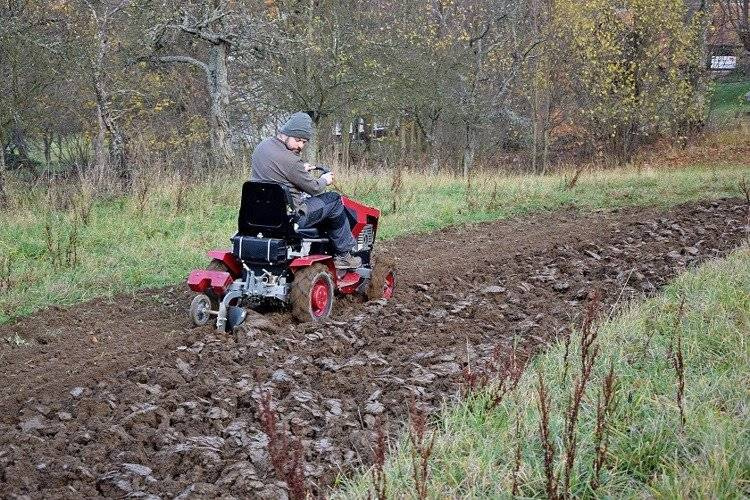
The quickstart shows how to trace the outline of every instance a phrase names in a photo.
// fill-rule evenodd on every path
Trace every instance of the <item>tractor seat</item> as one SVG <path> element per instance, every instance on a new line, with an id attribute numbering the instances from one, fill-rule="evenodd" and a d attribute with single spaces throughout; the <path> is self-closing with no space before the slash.
<path id="1" fill-rule="evenodd" d="M 326 238 L 328 237 L 318 229 L 319 228 L 298 228 L 295 232 L 303 238 L 315 239 Z"/>
<path id="2" fill-rule="evenodd" d="M 327 239 L 326 232 L 315 228 L 294 229 L 294 221 L 290 207 L 292 203 L 287 189 L 279 184 L 248 181 L 243 184 L 240 211 L 238 218 L 238 234 L 248 236 L 262 234 L 267 238 L 288 239 L 296 236 L 307 239 Z"/>

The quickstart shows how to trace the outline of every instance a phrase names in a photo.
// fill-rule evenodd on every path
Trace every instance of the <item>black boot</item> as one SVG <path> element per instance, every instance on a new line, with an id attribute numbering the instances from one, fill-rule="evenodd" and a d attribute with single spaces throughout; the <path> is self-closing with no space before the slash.
<path id="1" fill-rule="evenodd" d="M 337 269 L 354 269 L 358 268 L 362 266 L 362 259 L 357 256 L 353 256 L 348 252 L 344 254 L 335 255 L 334 260 L 334 264 Z"/>

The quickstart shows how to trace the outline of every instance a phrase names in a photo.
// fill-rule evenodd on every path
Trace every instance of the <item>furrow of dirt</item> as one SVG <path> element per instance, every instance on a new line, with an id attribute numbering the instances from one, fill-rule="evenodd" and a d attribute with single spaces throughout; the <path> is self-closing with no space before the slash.
<path id="1" fill-rule="evenodd" d="M 259 422 L 259 402 L 265 393 L 273 396 L 273 407 L 285 431 L 303 446 L 305 483 L 316 494 L 322 494 L 338 474 L 370 461 L 375 422 L 382 417 L 391 435 L 398 431 L 413 400 L 429 411 L 460 392 L 463 370 L 470 362 L 475 367 L 499 352 L 506 354 L 514 347 L 525 357 L 574 325 L 589 293 L 599 289 L 607 309 L 650 294 L 688 267 L 736 248 L 746 237 L 746 206 L 738 199 L 681 205 L 667 211 L 640 209 L 584 214 L 568 211 L 509 221 L 453 228 L 427 235 L 415 235 L 388 242 L 386 250 L 397 262 L 399 285 L 394 299 L 388 303 L 340 300 L 333 320 L 321 325 L 294 324 L 286 313 L 254 314 L 234 335 L 218 335 L 209 328 L 191 328 L 187 316 L 190 295 L 180 287 L 142 292 L 134 296 L 95 301 L 67 309 L 51 309 L 0 329 L 0 338 L 19 336 L 31 344 L 23 348 L 0 347 L 0 496 L 60 498 L 99 497 L 286 497 L 286 486 L 277 478 L 268 453 L 268 439 Z"/>

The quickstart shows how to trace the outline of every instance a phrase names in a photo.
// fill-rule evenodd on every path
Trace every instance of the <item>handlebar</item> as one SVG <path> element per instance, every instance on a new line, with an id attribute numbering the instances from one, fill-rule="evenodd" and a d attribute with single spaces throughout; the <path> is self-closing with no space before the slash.
<path id="1" fill-rule="evenodd" d="M 331 169 L 324 165 L 318 165 L 313 168 L 313 170 L 317 170 L 322 172 L 322 174 L 330 173 Z"/>

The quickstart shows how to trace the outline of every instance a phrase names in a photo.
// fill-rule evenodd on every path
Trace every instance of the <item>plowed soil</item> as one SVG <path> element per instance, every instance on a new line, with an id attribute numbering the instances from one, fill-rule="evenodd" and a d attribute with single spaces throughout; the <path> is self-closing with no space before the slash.
<path id="1" fill-rule="evenodd" d="M 254 314 L 234 335 L 219 335 L 209 327 L 192 329 L 187 314 L 191 295 L 181 286 L 91 302 L 67 309 L 53 308 L 0 328 L 0 340 L 17 335 L 29 344 L 20 348 L 3 341 L 0 354 L 0 498 L 158 497 L 205 498 L 220 496 L 285 498 L 286 486 L 275 474 L 268 455 L 268 438 L 258 422 L 259 398 L 268 390 L 281 426 L 303 444 L 306 484 L 316 494 L 323 494 L 336 476 L 371 460 L 374 424 L 379 414 L 393 434 L 406 417 L 410 400 L 432 410 L 461 391 L 463 368 L 516 346 L 526 356 L 568 330 L 576 321 L 590 291 L 600 289 L 607 309 L 652 293 L 683 270 L 736 248 L 746 236 L 746 205 L 737 199 L 682 205 L 666 211 L 639 209 L 583 214 L 571 210 L 509 221 L 447 229 L 434 234 L 405 237 L 382 245 L 396 262 L 399 284 L 391 302 L 339 300 L 332 320 L 322 325 L 295 324 L 287 313 Z"/>

